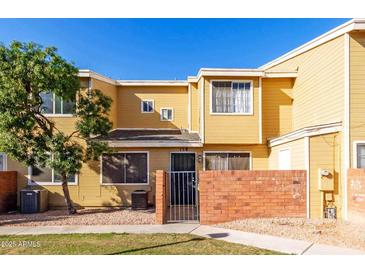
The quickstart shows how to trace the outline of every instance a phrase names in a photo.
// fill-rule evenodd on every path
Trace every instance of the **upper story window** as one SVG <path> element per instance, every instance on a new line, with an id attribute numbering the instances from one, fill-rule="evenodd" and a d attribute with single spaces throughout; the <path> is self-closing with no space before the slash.
<path id="1" fill-rule="evenodd" d="M 152 100 L 142 100 L 141 105 L 141 112 L 144 113 L 153 113 L 154 111 L 154 101 Z"/>
<path id="2" fill-rule="evenodd" d="M 211 113 L 216 114 L 253 114 L 253 92 L 252 81 L 212 81 L 211 102 Z"/>
<path id="3" fill-rule="evenodd" d="M 47 92 L 43 92 L 42 91 L 41 96 L 43 100 L 42 111 L 45 114 L 55 114 L 59 115 L 68 114 L 72 114 L 73 112 L 75 102 L 65 101 L 61 98 L 57 96 L 53 93 Z"/>
<path id="4" fill-rule="evenodd" d="M 171 108 L 161 108 L 161 121 L 172 121 L 173 119 L 173 109 Z"/>

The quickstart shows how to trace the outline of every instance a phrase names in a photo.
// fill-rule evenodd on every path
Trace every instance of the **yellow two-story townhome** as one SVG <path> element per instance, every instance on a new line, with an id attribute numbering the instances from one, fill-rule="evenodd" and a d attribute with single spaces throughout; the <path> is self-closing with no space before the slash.
<path id="1" fill-rule="evenodd" d="M 307 217 L 314 218 L 324 217 L 323 208 L 330 206 L 337 207 L 337 218 L 347 218 L 347 171 L 350 167 L 365 168 L 365 20 L 354 19 L 256 69 L 236 69 L 202 68 L 197 75 L 188 77 L 186 81 L 114 80 L 89 70 L 80 70 L 79 77 L 83 88 L 99 89 L 114 100 L 109 118 L 113 123 L 113 129 L 105 140 L 114 151 L 101 156 L 100 161 L 84 164 L 80 173 L 74 176 L 70 185 L 71 198 L 76 205 L 85 207 L 114 206 L 130 206 L 131 193 L 136 190 L 147 190 L 150 205 L 155 203 L 155 170 L 168 170 L 172 180 L 185 182 L 187 186 L 180 190 L 175 188 L 172 199 L 187 199 L 195 202 L 196 170 L 307 170 L 306 189 Z M 49 192 L 49 206 L 54 207 L 64 206 L 62 190 L 52 171 L 45 169 L 24 167 L 2 155 L 0 159 L 0 168 L 18 171 L 18 189 L 29 186 L 46 188 Z M 72 132 L 75 120 L 66 106 L 52 98 L 47 98 L 50 106 L 48 115 L 53 118 L 61 129 Z"/>

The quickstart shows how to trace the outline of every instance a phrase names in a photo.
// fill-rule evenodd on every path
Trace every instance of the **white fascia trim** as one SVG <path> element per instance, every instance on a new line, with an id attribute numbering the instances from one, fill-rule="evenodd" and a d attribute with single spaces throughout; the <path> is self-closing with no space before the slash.
<path id="1" fill-rule="evenodd" d="M 160 80 L 162 81 L 154 80 L 140 80 L 136 81 L 122 80 L 117 80 L 116 83 L 120 86 L 188 86 L 188 81 L 180 80 L 172 81 L 166 80 L 167 81 Z"/>
<path id="2" fill-rule="evenodd" d="M 365 29 L 365 19 L 353 19 L 321 35 L 306 43 L 271 61 L 259 67 L 259 69 L 266 70 L 274 66 L 294 57 L 311 49 L 329 41 L 353 30 Z"/>
<path id="3" fill-rule="evenodd" d="M 161 147 L 203 147 L 203 144 L 200 142 L 195 142 L 197 141 L 192 142 L 164 141 L 144 141 L 146 142 L 138 141 L 109 141 L 107 142 L 110 148 L 111 147 Z"/>
<path id="4" fill-rule="evenodd" d="M 110 133 L 111 131 L 120 130 L 152 130 L 156 131 L 163 130 L 169 130 L 174 131 L 179 130 L 181 129 L 165 128 L 115 128 L 111 130 L 110 129 Z"/>
<path id="5" fill-rule="evenodd" d="M 195 77 L 191 77 L 190 80 L 191 81 L 195 80 L 198 81 L 204 76 L 218 76 L 216 77 L 223 76 L 239 76 L 244 77 L 242 76 L 257 77 L 261 77 L 265 74 L 263 70 L 257 69 L 243 69 L 245 68 L 239 69 L 235 68 L 235 69 L 212 68 L 201 68 L 198 73 L 199 74 Z"/>
<path id="6" fill-rule="evenodd" d="M 113 85 L 116 85 L 116 81 L 110 78 L 95 72 L 87 69 L 80 69 L 78 73 L 78 76 L 81 77 L 93 78 L 98 80 L 106 82 Z"/>
<path id="7" fill-rule="evenodd" d="M 264 78 L 297 78 L 298 74 L 297 72 L 285 72 L 273 71 L 271 72 L 265 72 L 265 76 L 262 77 Z"/>
<path id="8" fill-rule="evenodd" d="M 338 123 L 334 123 L 323 125 L 314 126 L 301 129 L 294 131 L 279 137 L 268 140 L 268 145 L 269 147 L 273 147 L 279 145 L 299 139 L 306 137 L 321 135 L 339 132 L 342 130 L 342 123 L 340 122 L 336 122 Z"/>

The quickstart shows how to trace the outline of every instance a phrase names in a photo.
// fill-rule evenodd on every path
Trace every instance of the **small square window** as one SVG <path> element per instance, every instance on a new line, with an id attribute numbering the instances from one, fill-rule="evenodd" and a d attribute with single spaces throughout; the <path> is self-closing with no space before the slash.
<path id="1" fill-rule="evenodd" d="M 173 119 L 173 109 L 171 108 L 162 108 L 161 111 L 161 121 L 172 121 Z"/>
<path id="2" fill-rule="evenodd" d="M 154 109 L 154 101 L 152 100 L 143 100 L 141 103 L 141 112 L 144 113 L 153 113 Z"/>

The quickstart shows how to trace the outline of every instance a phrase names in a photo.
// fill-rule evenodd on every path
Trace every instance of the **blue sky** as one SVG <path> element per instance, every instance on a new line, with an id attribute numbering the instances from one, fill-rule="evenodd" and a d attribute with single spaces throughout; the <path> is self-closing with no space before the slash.
<path id="1" fill-rule="evenodd" d="M 46 46 L 52 45 L 57 47 L 61 55 L 68 60 L 72 61 L 80 68 L 87 68 L 116 79 L 186 79 L 187 76 L 196 74 L 199 68 L 206 67 L 233 68 L 255 68 L 347 21 L 349 19 L 0 19 L 0 42 L 7 44 L 13 40 L 26 41 L 33 41 Z"/>

